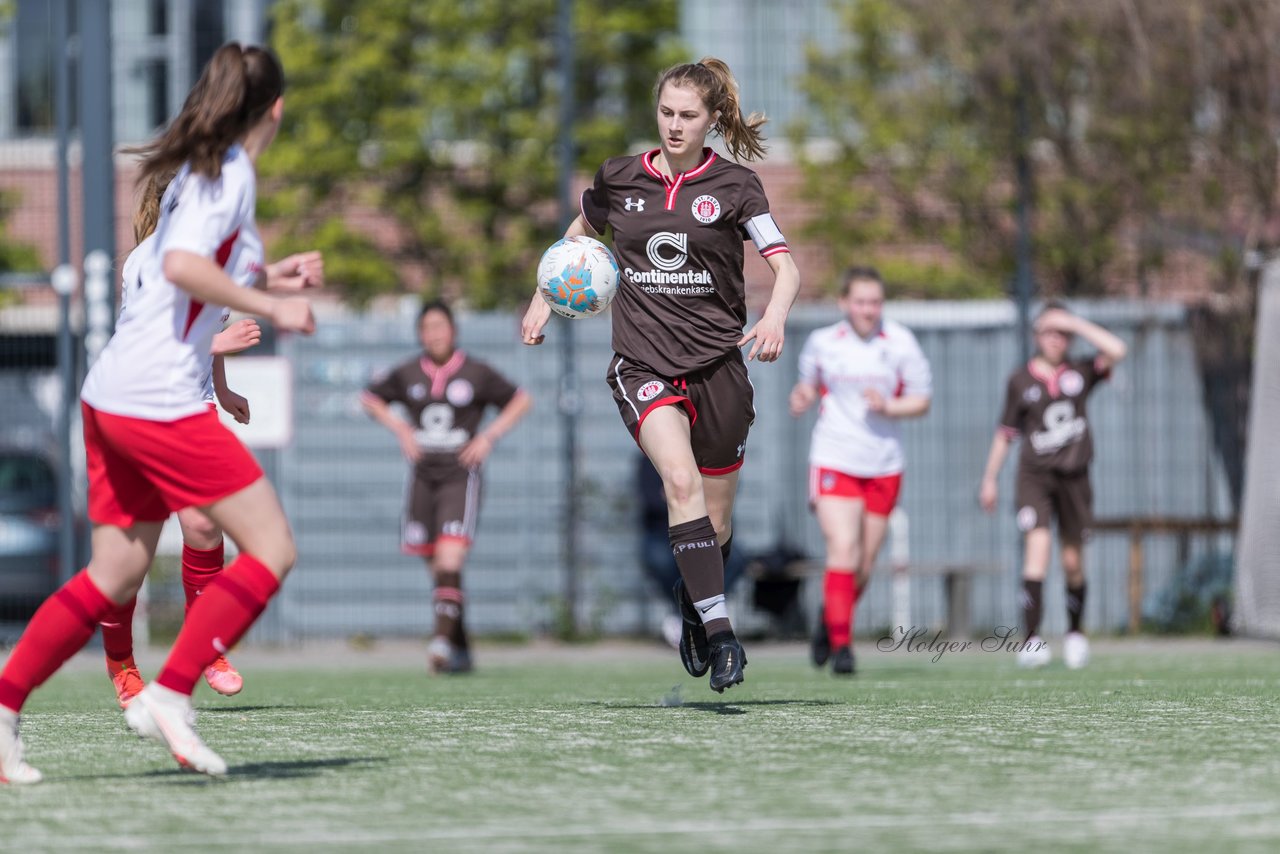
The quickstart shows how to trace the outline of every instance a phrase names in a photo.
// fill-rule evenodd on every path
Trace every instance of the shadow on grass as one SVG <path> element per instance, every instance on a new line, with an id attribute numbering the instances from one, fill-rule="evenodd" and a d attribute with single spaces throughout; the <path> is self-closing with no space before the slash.
<path id="1" fill-rule="evenodd" d="M 590 705 L 611 709 L 668 711 L 673 710 L 689 710 L 714 713 L 720 715 L 742 715 L 749 713 L 749 707 L 788 706 L 815 707 L 838 705 L 844 705 L 836 701 L 808 699 L 791 699 L 724 701 L 713 702 L 697 701 L 685 701 L 681 698 L 669 695 L 664 700 L 650 704 L 628 704 L 601 702 L 591 702 Z"/>
<path id="2" fill-rule="evenodd" d="M 196 706 L 199 716 L 210 715 L 247 713 L 245 712 L 315 710 L 318 706 L 298 705 L 245 705 L 223 706 L 202 706 Z"/>
<path id="3" fill-rule="evenodd" d="M 329 770 L 383 764 L 388 761 L 388 757 L 342 757 L 321 759 L 247 763 L 231 766 L 227 778 L 213 778 L 197 773 L 174 767 L 153 770 L 137 774 L 121 773 L 78 775 L 55 778 L 57 782 L 99 781 L 104 780 L 132 780 L 180 785 L 222 785 L 244 781 L 267 779 L 296 779 L 314 776 Z"/>

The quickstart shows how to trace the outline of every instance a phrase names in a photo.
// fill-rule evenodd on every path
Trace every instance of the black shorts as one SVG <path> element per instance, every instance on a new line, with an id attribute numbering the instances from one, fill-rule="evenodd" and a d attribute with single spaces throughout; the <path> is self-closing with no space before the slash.
<path id="1" fill-rule="evenodd" d="M 1087 537 L 1092 521 L 1092 490 L 1087 470 L 1066 474 L 1049 471 L 1030 470 L 1020 466 L 1016 478 L 1016 518 L 1019 530 L 1025 533 L 1036 528 L 1049 527 L 1051 520 L 1056 517 L 1060 539 L 1065 543 L 1079 544 Z"/>
<path id="2" fill-rule="evenodd" d="M 648 414 L 663 405 L 681 405 L 691 421 L 691 446 L 701 474 L 713 476 L 728 474 L 740 468 L 743 462 L 747 437 L 755 416 L 753 403 L 754 393 L 741 353 L 735 349 L 719 362 L 683 377 L 663 377 L 643 365 L 632 363 L 617 354 L 613 357 L 606 377 L 625 425 L 637 442 L 640 428 Z"/>
<path id="3" fill-rule="evenodd" d="M 405 512 L 402 522 L 402 551 L 407 554 L 431 556 L 438 541 L 445 539 L 458 540 L 469 546 L 472 541 L 480 506 L 481 478 L 479 469 L 468 470 L 460 465 L 444 468 L 436 466 L 428 467 L 419 465 L 411 469 L 407 488 Z"/>

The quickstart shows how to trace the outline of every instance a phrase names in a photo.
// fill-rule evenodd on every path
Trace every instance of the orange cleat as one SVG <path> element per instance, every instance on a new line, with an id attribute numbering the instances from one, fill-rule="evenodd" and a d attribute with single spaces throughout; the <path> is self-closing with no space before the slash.
<path id="1" fill-rule="evenodd" d="M 111 678 L 120 708 L 125 709 L 136 695 L 144 688 L 145 684 L 132 657 L 118 661 L 107 657 L 107 671 Z"/>
<path id="2" fill-rule="evenodd" d="M 232 696 L 240 692 L 243 687 L 243 679 L 241 675 L 228 661 L 225 657 L 220 655 L 204 672 L 204 677 L 211 688 L 224 696 Z"/>

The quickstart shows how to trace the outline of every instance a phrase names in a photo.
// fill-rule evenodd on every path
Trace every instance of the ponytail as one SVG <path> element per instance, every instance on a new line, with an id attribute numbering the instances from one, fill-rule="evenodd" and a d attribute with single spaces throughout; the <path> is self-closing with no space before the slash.
<path id="1" fill-rule="evenodd" d="M 139 183 L 144 186 L 160 176 L 173 174 L 185 163 L 189 163 L 192 171 L 211 179 L 220 177 L 222 162 L 231 146 L 259 121 L 283 93 L 285 76 L 279 62 L 267 49 L 230 42 L 219 48 L 205 67 L 178 115 L 158 137 L 146 144 L 125 151 L 142 156 Z"/>
<path id="2" fill-rule="evenodd" d="M 760 128 L 768 121 L 764 114 L 756 112 L 744 117 L 741 110 L 738 85 L 726 63 L 716 57 L 704 57 L 700 62 L 675 66 L 666 70 L 659 78 L 654 89 L 656 98 L 667 84 L 696 90 L 711 113 L 720 112 L 720 118 L 712 129 L 721 135 L 734 160 L 760 160 L 766 152 Z"/>
<path id="3" fill-rule="evenodd" d="M 173 173 L 152 173 L 141 180 L 141 197 L 133 218 L 133 225 L 135 240 L 139 244 L 154 232 L 159 218 L 161 200 L 168 185 L 173 177 Z"/>

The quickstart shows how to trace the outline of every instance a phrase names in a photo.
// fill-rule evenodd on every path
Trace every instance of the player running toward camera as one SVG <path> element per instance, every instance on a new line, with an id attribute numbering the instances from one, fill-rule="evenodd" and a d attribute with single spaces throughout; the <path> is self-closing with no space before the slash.
<path id="1" fill-rule="evenodd" d="M 183 539 L 181 574 L 186 603 L 185 611 L 189 611 L 197 596 L 223 569 L 224 549 L 222 530 L 197 508 L 189 507 L 177 511 Z M 248 423 L 250 415 L 248 401 L 227 387 L 223 357 L 249 349 L 261 340 L 261 331 L 255 319 L 245 318 L 224 329 L 212 338 L 211 353 L 199 381 L 205 402 L 213 410 L 218 403 L 240 423 Z M 132 626 L 136 600 L 135 596 L 101 620 L 101 628 L 109 675 L 122 709 L 145 685 L 135 662 Z M 292 290 L 323 286 L 323 259 L 319 251 L 293 255 L 266 267 L 265 279 L 252 262 L 241 269 L 228 268 L 228 272 L 241 286 L 264 286 L 272 290 Z M 153 250 L 153 235 L 159 217 L 161 200 L 171 176 L 154 175 L 146 181 L 134 220 L 134 230 L 138 245 L 123 264 L 122 293 L 127 301 L 130 283 L 139 282 L 141 261 Z M 243 688 L 243 678 L 221 653 L 204 671 L 204 678 L 213 690 L 228 697 L 236 694 Z M 224 308 L 219 325 L 225 325 L 231 313 Z"/>
<path id="2" fill-rule="evenodd" d="M 115 333 L 86 379 L 82 396 L 93 554 L 89 564 L 37 610 L 0 674 L 0 780 L 32 784 L 42 776 L 24 761 L 18 715 L 28 696 L 86 643 L 98 622 L 135 595 L 151 563 L 163 523 L 173 510 L 198 506 L 236 542 L 240 555 L 196 599 L 157 679 L 135 696 L 125 711 L 126 722 L 138 735 L 162 742 L 182 767 L 212 775 L 226 774 L 227 766 L 196 734 L 190 696 L 204 668 L 238 641 L 262 612 L 296 559 L 293 537 L 274 490 L 251 455 L 204 402 L 198 382 L 224 307 L 270 318 L 277 330 L 310 332 L 315 328 L 311 307 L 304 297 L 276 298 L 239 285 L 225 272 L 263 266 L 263 251 L 254 220 L 256 189 L 255 163 L 277 134 L 283 111 L 284 72 L 267 50 L 230 43 L 216 51 L 172 124 L 142 150 L 140 180 L 176 173 L 163 198 L 153 247 L 142 259 Z"/>
<path id="3" fill-rule="evenodd" d="M 884 286 L 879 273 L 871 267 L 854 267 L 845 273 L 839 303 L 846 319 L 811 333 L 799 357 L 799 380 L 788 398 L 791 415 L 798 417 L 820 400 L 819 417 L 813 430 L 810 452 L 810 501 L 826 543 L 823 610 L 812 646 L 813 663 L 820 668 L 830 657 L 833 674 L 851 675 L 856 667 L 851 644 L 856 605 L 871 573 L 901 487 L 904 465 L 900 421 L 925 415 L 931 405 L 931 370 L 912 332 L 903 325 L 883 318 Z"/>
<path id="4" fill-rule="evenodd" d="M 423 556 L 434 581 L 434 634 L 427 651 L 432 673 L 469 673 L 472 665 L 465 625 L 461 572 L 475 533 L 481 494 L 481 468 L 496 444 L 532 407 L 531 397 L 489 366 L 456 348 L 456 329 L 449 305 L 437 300 L 423 305 L 416 324 L 423 352 L 403 362 L 372 382 L 361 395 L 362 405 L 371 416 L 395 435 L 411 468 L 402 527 L 402 551 Z M 479 428 L 489 406 L 500 408 L 497 416 L 483 430 Z M 392 411 L 390 404 L 400 404 L 407 412 L 407 421 Z"/>
<path id="5" fill-rule="evenodd" d="M 1016 522 L 1024 537 L 1023 590 L 1021 595 L 1027 639 L 1017 655 L 1020 666 L 1039 667 L 1051 661 L 1051 651 L 1038 635 L 1042 611 L 1042 590 L 1051 552 L 1050 522 L 1056 516 L 1065 578 L 1069 630 L 1064 641 L 1064 661 L 1069 668 L 1081 668 L 1088 662 L 1089 646 L 1081 628 L 1086 588 L 1081 548 L 1092 519 L 1092 494 L 1088 469 L 1094 453 L 1085 402 L 1093 390 L 1127 354 L 1124 342 L 1101 327 L 1069 312 L 1062 304 L 1049 302 L 1035 321 L 1036 355 L 1008 378 L 1004 409 L 989 454 L 980 489 L 979 502 L 988 513 L 994 510 L 998 496 L 997 477 L 1014 438 L 1023 438 L 1016 476 Z M 1068 359 L 1068 354 L 1074 335 L 1081 336 L 1099 351 L 1092 358 Z"/>
<path id="6" fill-rule="evenodd" d="M 765 117 L 741 115 L 737 84 L 725 62 L 709 57 L 700 62 L 676 66 L 662 73 L 655 88 L 660 146 L 643 154 L 608 159 L 581 198 L 581 211 L 564 236 L 613 233 L 613 248 L 622 274 L 613 304 L 612 333 L 615 352 L 606 375 L 623 421 L 661 476 L 667 503 L 670 541 L 682 578 L 675 591 L 684 619 L 679 655 L 693 677 L 710 673 L 710 688 L 719 692 L 742 681 L 746 658 L 730 624 L 725 604 L 724 561 L 730 549 L 732 508 L 749 428 L 754 419 L 753 392 L 740 348 L 752 343 L 747 359 L 774 362 L 783 350 L 785 321 L 799 289 L 799 276 L 756 173 L 703 147 L 708 131 L 717 130 L 734 158 L 757 159 L 764 155 L 760 129 Z M 771 299 L 760 320 L 743 336 L 746 319 L 743 242 L 750 239 L 775 275 Z M 525 344 L 540 345 L 551 308 L 536 293 L 521 326 Z"/>

